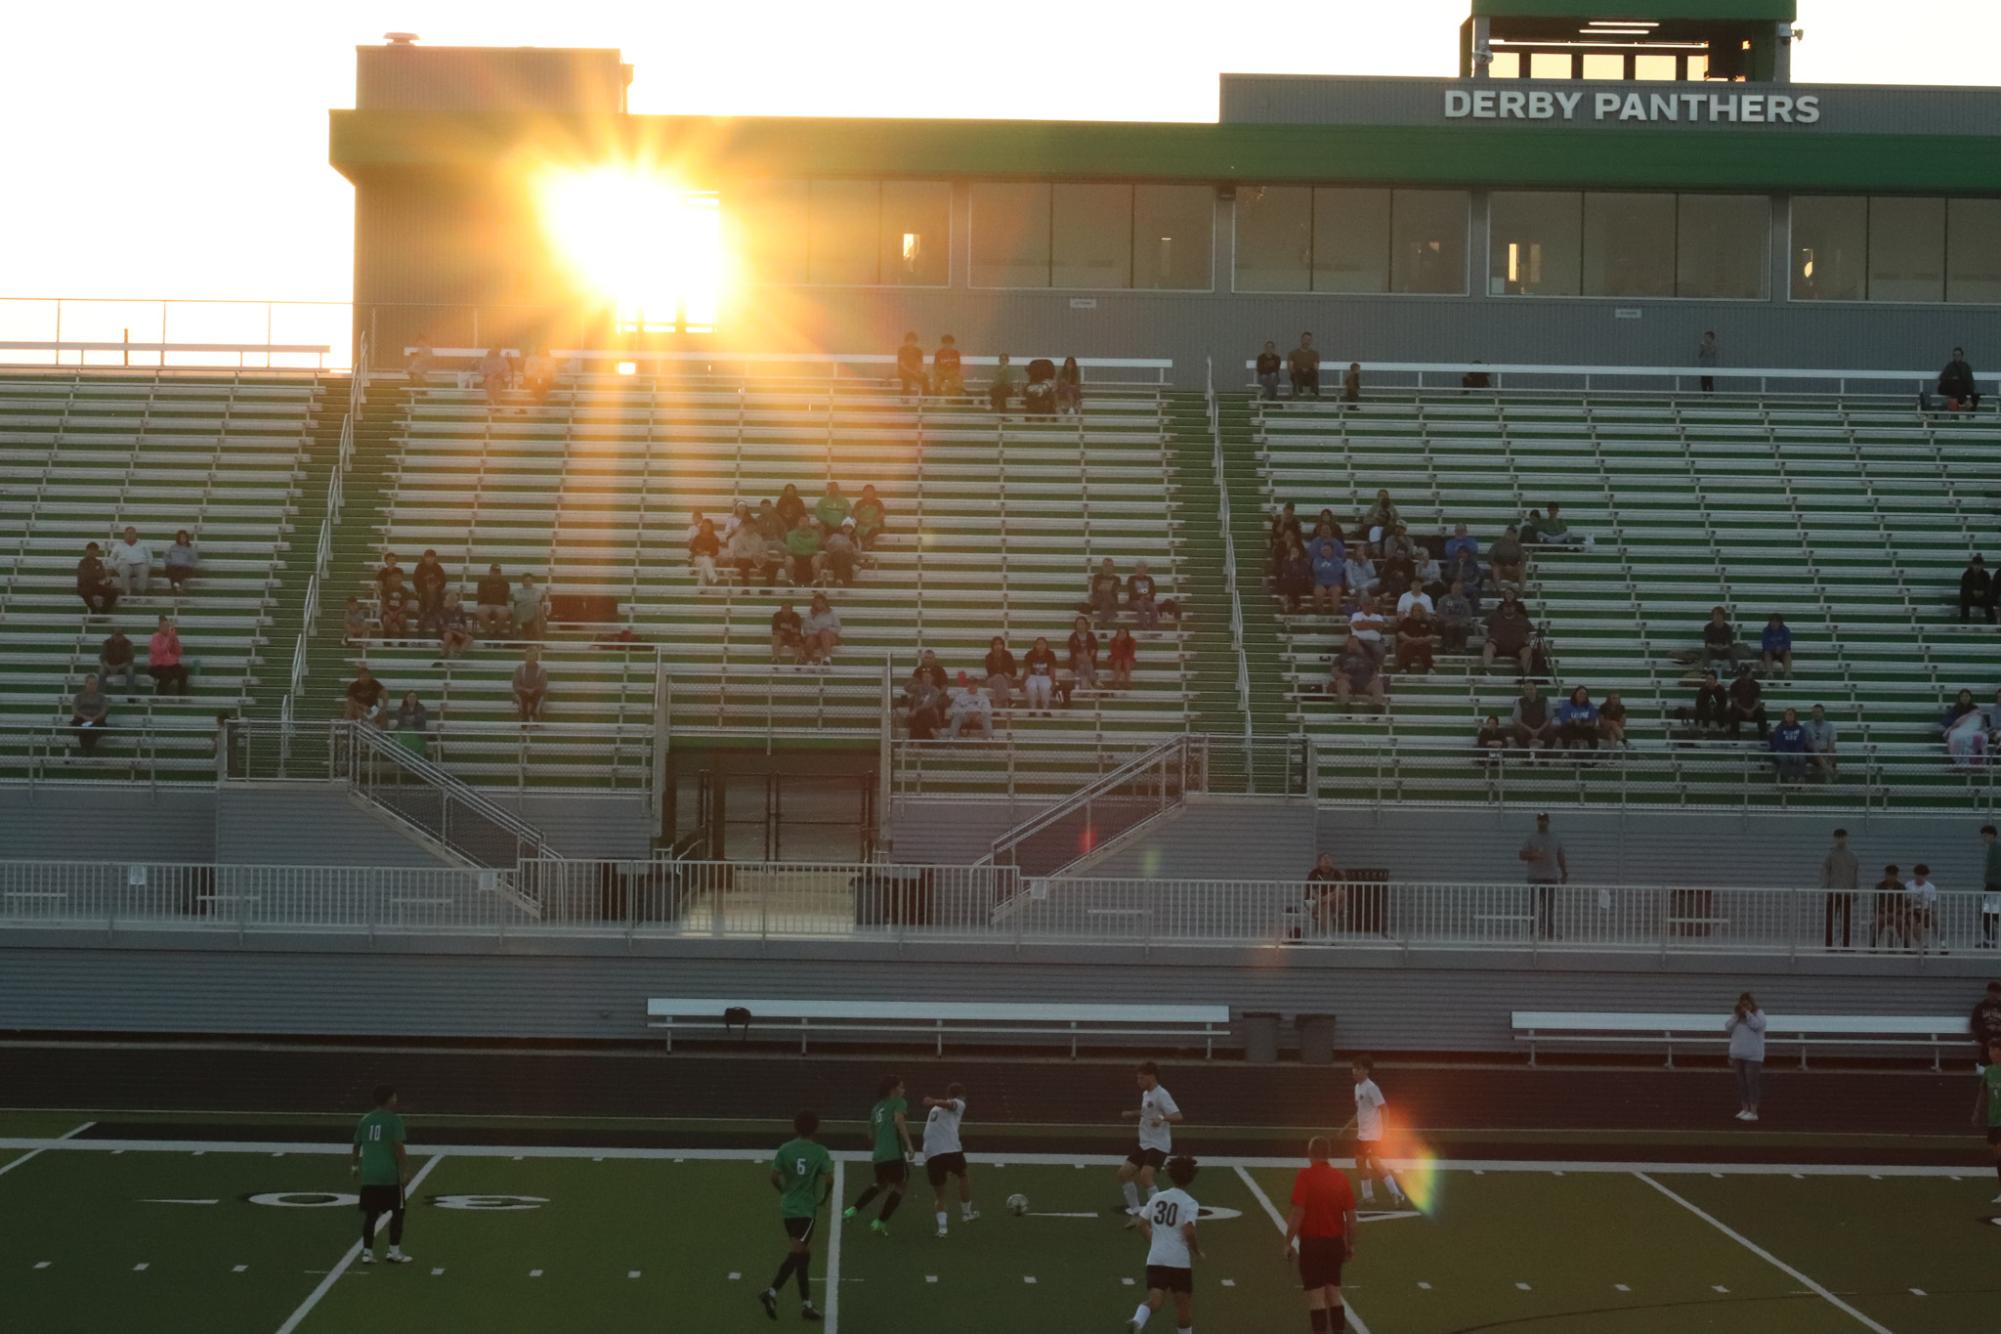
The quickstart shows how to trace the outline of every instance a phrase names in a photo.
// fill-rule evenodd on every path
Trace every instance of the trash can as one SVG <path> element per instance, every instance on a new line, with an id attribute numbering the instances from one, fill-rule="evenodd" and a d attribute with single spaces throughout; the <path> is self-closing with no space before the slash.
<path id="1" fill-rule="evenodd" d="M 1276 1063 L 1278 1056 L 1278 1041 L 1280 1017 L 1276 1012 L 1245 1012 L 1243 1016 L 1245 1028 L 1246 1060 L 1253 1063 Z"/>
<path id="2" fill-rule="evenodd" d="M 1299 1014 L 1296 1021 L 1302 1064 L 1319 1065 L 1333 1064 L 1334 1058 L 1335 1016 L 1321 1014 Z"/>

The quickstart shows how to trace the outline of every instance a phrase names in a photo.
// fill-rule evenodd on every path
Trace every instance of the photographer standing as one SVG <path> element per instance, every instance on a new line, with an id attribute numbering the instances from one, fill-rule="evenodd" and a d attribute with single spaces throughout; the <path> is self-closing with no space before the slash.
<path id="1" fill-rule="evenodd" d="M 1766 1016 L 1751 993 L 1745 991 L 1737 1000 L 1734 1012 L 1724 1025 L 1729 1037 L 1729 1057 L 1736 1076 L 1740 1100 L 1739 1120 L 1753 1123 L 1759 1119 L 1760 1085 L 1765 1053 Z"/>

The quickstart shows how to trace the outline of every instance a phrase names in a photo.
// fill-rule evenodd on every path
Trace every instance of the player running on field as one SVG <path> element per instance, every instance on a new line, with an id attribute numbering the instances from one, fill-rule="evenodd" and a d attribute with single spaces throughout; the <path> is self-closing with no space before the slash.
<path id="1" fill-rule="evenodd" d="M 1139 1109 L 1122 1112 L 1122 1119 L 1138 1119 L 1138 1146 L 1117 1171 L 1126 1203 L 1127 1229 L 1138 1227 L 1141 1207 L 1140 1189 L 1145 1188 L 1149 1199 L 1154 1195 L 1156 1174 L 1172 1152 L 1172 1127 L 1184 1119 L 1171 1094 L 1160 1083 L 1156 1064 L 1150 1061 L 1139 1064 L 1136 1074 L 1141 1095 Z"/>
<path id="2" fill-rule="evenodd" d="M 1344 1264 L 1353 1257 L 1356 1222 L 1355 1200 L 1345 1174 L 1330 1164 L 1331 1144 L 1327 1138 L 1315 1136 L 1307 1146 L 1309 1165 L 1297 1174 L 1291 1196 L 1291 1209 L 1286 1231 L 1285 1252 L 1289 1260 L 1295 1239 L 1298 1245 L 1298 1264 L 1311 1329 L 1318 1334 L 1347 1330 L 1346 1314 L 1340 1286 Z"/>
<path id="3" fill-rule="evenodd" d="M 1997 1178 L 2001 1178 L 2001 1037 L 1989 1040 L 1987 1063 L 1978 1070 L 1981 1083 L 1974 1110 L 1975 1124 L 1985 1123 L 1987 1141 L 1994 1158 Z M 2001 1195 L 1996 1195 L 1994 1203 L 2001 1204 Z"/>
<path id="4" fill-rule="evenodd" d="M 901 1203 L 908 1174 L 907 1158 L 913 1153 L 906 1117 L 905 1087 L 900 1077 L 890 1076 L 882 1082 L 879 1099 L 871 1110 L 869 1123 L 872 1140 L 874 1181 L 842 1216 L 851 1220 L 881 1194 L 885 1198 L 878 1217 L 870 1222 L 871 1231 L 887 1237 L 887 1222 Z"/>
<path id="5" fill-rule="evenodd" d="M 1152 1196 L 1136 1224 L 1149 1243 L 1146 1275 L 1147 1295 L 1127 1324 L 1129 1334 L 1143 1329 L 1154 1312 L 1172 1294 L 1179 1334 L 1192 1334 L 1192 1264 L 1201 1254 L 1195 1228 L 1200 1206 L 1186 1189 L 1197 1173 L 1197 1163 L 1192 1157 L 1178 1156 L 1165 1164 L 1171 1187 Z"/>
<path id="6" fill-rule="evenodd" d="M 801 1111 L 794 1118 L 795 1137 L 781 1145 L 774 1156 L 770 1178 L 773 1186 L 780 1194 L 781 1221 L 788 1240 L 788 1253 L 772 1281 L 758 1298 L 769 1318 L 778 1319 L 778 1296 L 789 1276 L 796 1276 L 802 1319 L 816 1320 L 822 1317 L 810 1300 L 809 1280 L 812 1242 L 819 1213 L 833 1190 L 834 1164 L 827 1150 L 815 1140 L 820 1120 L 814 1111 Z"/>
<path id="7" fill-rule="evenodd" d="M 1400 1207 L 1406 1202 L 1399 1184 L 1381 1156 L 1386 1100 L 1372 1077 L 1373 1063 L 1369 1056 L 1359 1055 L 1353 1058 L 1351 1065 L 1354 1082 L 1355 1113 L 1342 1128 L 1343 1137 L 1352 1129 L 1356 1139 L 1356 1166 L 1361 1185 L 1361 1196 L 1363 1204 L 1374 1204 L 1374 1177 L 1378 1176 L 1384 1181 L 1393 1202 Z"/>
<path id="8" fill-rule="evenodd" d="M 360 1119 L 354 1134 L 350 1169 L 360 1180 L 359 1206 L 362 1216 L 360 1261 L 364 1264 L 374 1263 L 373 1245 L 380 1220 L 385 1212 L 389 1217 L 389 1248 L 385 1259 L 392 1264 L 408 1264 L 412 1259 L 400 1250 L 406 1214 L 405 1185 L 408 1179 L 405 1124 L 397 1110 L 398 1100 L 395 1088 L 383 1084 L 374 1090 L 374 1109 Z"/>
<path id="9" fill-rule="evenodd" d="M 922 1139 L 926 1175 L 933 1189 L 937 1237 L 948 1236 L 948 1214 L 946 1202 L 946 1187 L 949 1176 L 957 1176 L 962 1220 L 969 1223 L 979 1216 L 973 1208 L 969 1172 L 961 1139 L 961 1126 L 966 1107 L 964 1085 L 955 1082 L 948 1086 L 946 1098 L 924 1097 L 922 1101 L 928 1112 Z"/>

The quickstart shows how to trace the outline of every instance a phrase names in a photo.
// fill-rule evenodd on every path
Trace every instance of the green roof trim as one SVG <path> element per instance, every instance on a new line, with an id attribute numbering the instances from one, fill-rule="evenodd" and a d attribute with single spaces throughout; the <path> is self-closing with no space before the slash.
<path id="1" fill-rule="evenodd" d="M 1608 19 L 1626 19 L 1664 21 L 1767 21 L 1792 23 L 1797 17 L 1797 0 L 1473 0 L 1471 13 L 1476 17 L 1501 18 Z"/>

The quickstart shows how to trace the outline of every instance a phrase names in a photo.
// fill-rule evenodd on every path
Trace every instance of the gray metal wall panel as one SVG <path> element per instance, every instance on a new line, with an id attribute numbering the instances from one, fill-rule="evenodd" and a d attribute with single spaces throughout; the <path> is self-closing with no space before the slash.
<path id="1" fill-rule="evenodd" d="M 429 867 L 452 864 L 409 836 L 401 825 L 361 806 L 339 786 L 298 787 L 261 784 L 224 789 L 220 794 L 216 824 L 216 859 L 219 863 L 241 865 Z"/>
<path id="2" fill-rule="evenodd" d="M 1106 878 L 1261 878 L 1288 879 L 1303 875 L 1313 864 L 1317 838 L 1315 808 L 1305 803 L 1261 803 L 1226 800 L 1197 800 L 1101 857 L 1076 869 L 1070 874 Z"/>
<path id="3" fill-rule="evenodd" d="M 532 794 L 526 796 L 490 791 L 485 794 L 505 808 L 517 812 L 538 828 L 563 855 L 573 857 L 644 858 L 651 850 L 653 812 L 646 798 L 638 795 Z"/>
<path id="4" fill-rule="evenodd" d="M 208 862 L 216 858 L 214 789 L 180 790 L 92 783 L 79 787 L 40 786 L 32 795 L 25 786 L 0 786 L 0 855 L 11 860 L 122 860 Z"/>

